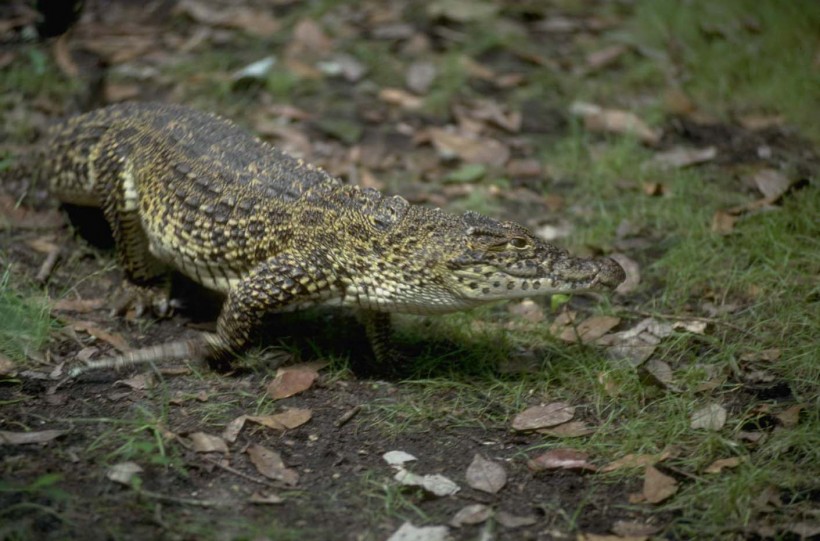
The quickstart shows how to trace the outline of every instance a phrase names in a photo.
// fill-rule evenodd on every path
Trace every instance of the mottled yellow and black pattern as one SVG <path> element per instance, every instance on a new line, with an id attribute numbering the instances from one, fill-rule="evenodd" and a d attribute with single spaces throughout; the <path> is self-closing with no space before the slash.
<path id="1" fill-rule="evenodd" d="M 96 366 L 114 366 L 166 358 L 201 357 L 219 361 L 244 348 L 264 313 L 294 310 L 317 304 L 349 305 L 362 311 L 378 357 L 390 357 L 386 341 L 390 313 L 434 314 L 456 311 L 497 300 L 599 287 L 614 288 L 625 278 L 621 266 L 609 259 L 579 259 L 537 238 L 519 224 L 497 221 L 469 211 L 462 216 L 408 204 L 402 197 L 385 197 L 376 191 L 343 184 L 320 169 L 277 150 L 221 118 L 176 105 L 134 104 L 114 106 L 74 118 L 54 130 L 42 169 L 54 194 L 64 202 L 101 207 L 114 233 L 119 261 L 133 286 L 144 291 L 162 281 L 170 269 L 176 269 L 202 285 L 226 294 L 216 334 L 203 334 L 199 339 L 156 346 L 100 362 Z"/>

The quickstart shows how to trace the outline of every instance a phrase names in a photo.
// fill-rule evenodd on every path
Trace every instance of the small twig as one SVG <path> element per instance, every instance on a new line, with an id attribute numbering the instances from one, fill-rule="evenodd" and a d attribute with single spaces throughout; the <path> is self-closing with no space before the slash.
<path id="1" fill-rule="evenodd" d="M 210 458 L 205 457 L 205 461 L 226 471 L 249 481 L 274 489 L 281 489 L 282 487 L 260 478 L 255 477 L 240 471 L 230 466 Z"/>
<path id="2" fill-rule="evenodd" d="M 357 405 L 352 408 L 348 410 L 337 419 L 334 424 L 338 428 L 343 426 L 362 410 L 362 405 Z"/>
<path id="3" fill-rule="evenodd" d="M 49 251 L 46 258 L 41 265 L 35 278 L 38 283 L 43 284 L 48 280 L 59 257 L 61 250 L 58 246 Z"/>

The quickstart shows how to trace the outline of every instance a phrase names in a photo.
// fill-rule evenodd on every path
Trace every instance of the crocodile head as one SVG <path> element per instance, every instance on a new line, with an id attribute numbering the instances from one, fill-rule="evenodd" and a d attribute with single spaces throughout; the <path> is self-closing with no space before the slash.
<path id="1" fill-rule="evenodd" d="M 524 227 L 516 223 L 497 221 L 474 212 L 468 212 L 460 217 L 463 232 L 460 241 L 461 247 L 447 263 L 450 278 L 448 289 L 466 300 L 478 303 L 552 293 L 566 293 L 594 289 L 615 289 L 625 278 L 625 272 L 617 262 L 609 258 L 586 259 L 573 257 L 567 252 L 536 237 Z"/>

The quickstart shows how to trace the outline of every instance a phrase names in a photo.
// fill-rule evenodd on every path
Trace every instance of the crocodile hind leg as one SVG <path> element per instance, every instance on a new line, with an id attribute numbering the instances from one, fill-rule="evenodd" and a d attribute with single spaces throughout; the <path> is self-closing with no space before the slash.
<path id="1" fill-rule="evenodd" d="M 258 329 L 267 313 L 290 311 L 317 303 L 333 293 L 334 284 L 328 275 L 325 267 L 316 262 L 318 258 L 299 258 L 290 254 L 282 254 L 259 265 L 230 290 L 217 320 L 217 333 L 202 333 L 191 339 L 165 343 L 128 352 L 118 356 L 86 362 L 85 366 L 74 367 L 69 373 L 72 377 L 92 369 L 117 368 L 138 364 L 187 359 L 205 359 L 213 369 L 224 371 L 230 368 L 232 358 L 247 347 L 252 336 Z"/>

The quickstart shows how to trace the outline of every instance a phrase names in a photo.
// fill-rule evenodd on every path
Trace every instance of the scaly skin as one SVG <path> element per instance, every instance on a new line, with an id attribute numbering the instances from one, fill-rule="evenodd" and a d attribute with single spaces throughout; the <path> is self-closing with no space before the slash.
<path id="1" fill-rule="evenodd" d="M 387 197 L 374 190 L 344 184 L 320 169 L 279 151 L 221 118 L 175 105 L 135 104 L 114 106 L 76 117 L 53 130 L 42 170 L 53 194 L 63 202 L 101 207 L 114 233 L 118 260 L 134 290 L 147 295 L 175 269 L 204 286 L 226 294 L 215 334 L 204 333 L 195 339 L 158 345 L 89 364 L 93 368 L 202 356 L 218 367 L 247 346 L 264 313 L 296 310 L 319 304 L 349 306 L 361 310 L 377 358 L 385 360 L 392 355 L 387 341 L 390 313 L 435 314 L 467 309 L 490 302 L 551 293 L 614 288 L 624 280 L 624 270 L 610 258 L 582 259 L 543 241 L 517 223 L 497 221 L 473 212 L 458 215 L 410 204 L 400 196 Z"/>

